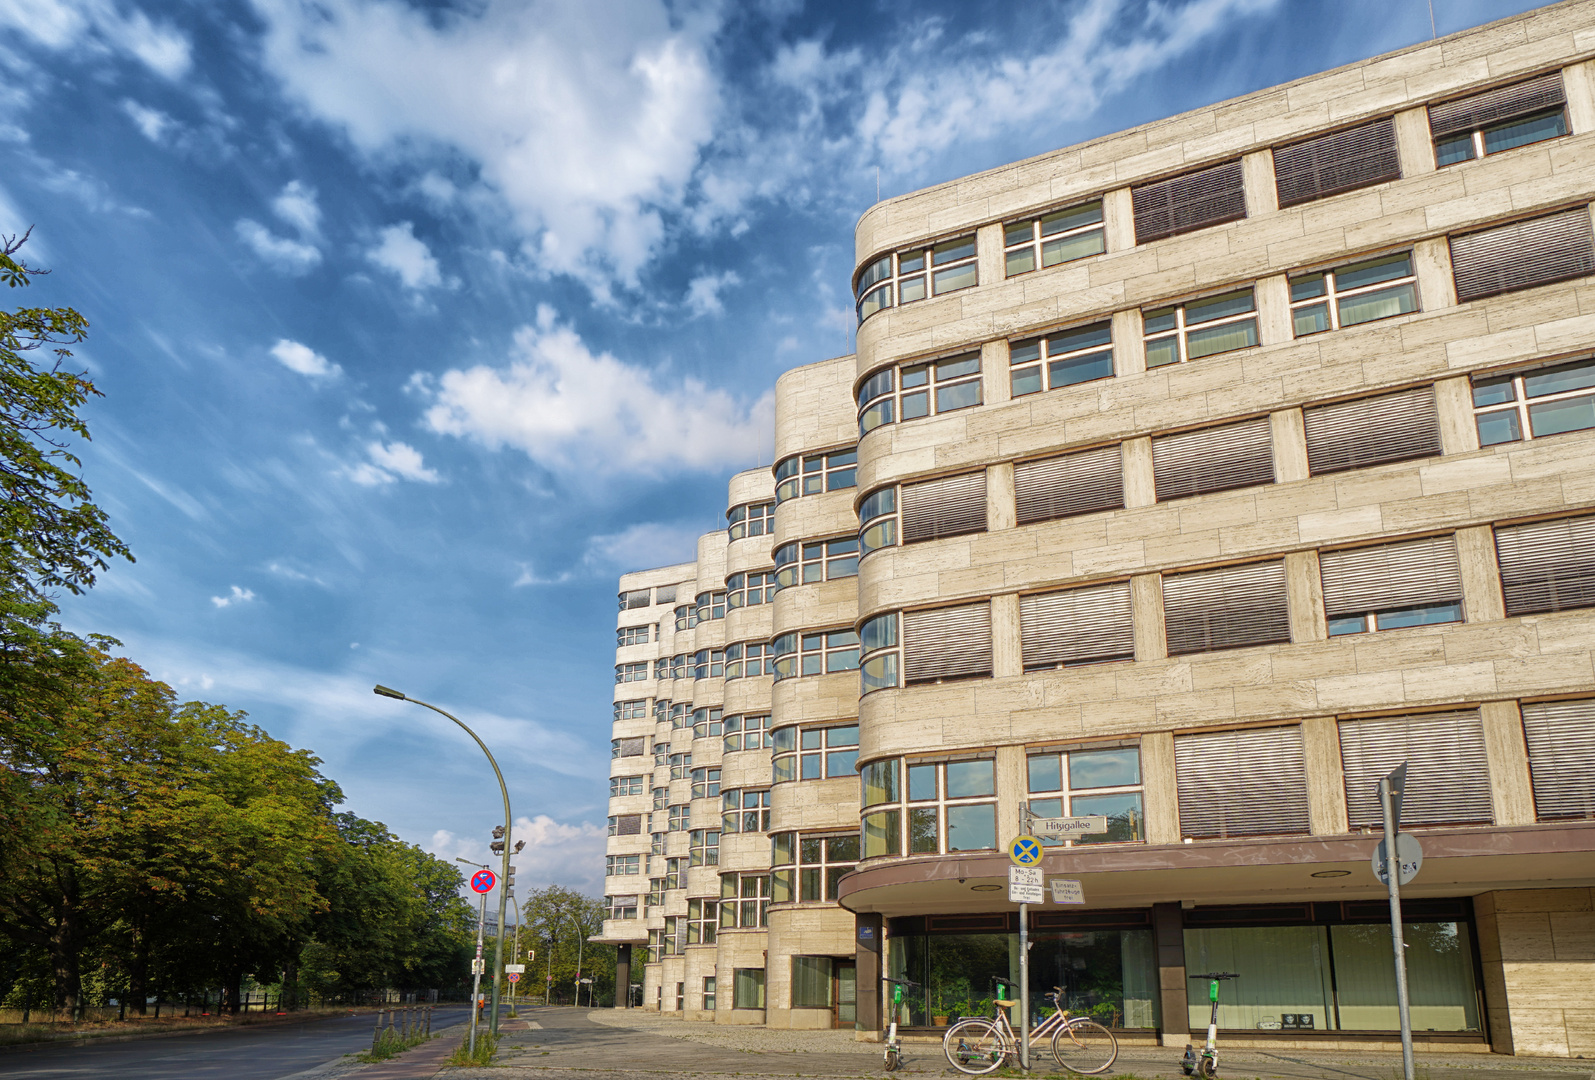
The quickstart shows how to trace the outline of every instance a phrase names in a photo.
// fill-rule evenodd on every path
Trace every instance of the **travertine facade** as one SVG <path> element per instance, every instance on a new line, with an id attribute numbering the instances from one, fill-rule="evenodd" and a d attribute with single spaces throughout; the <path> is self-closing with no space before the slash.
<path id="1" fill-rule="evenodd" d="M 1395 1016 L 1382 888 L 1371 873 L 1370 780 L 1409 762 L 1408 818 L 1426 858 L 1405 896 L 1418 1044 L 1561 1056 L 1595 1053 L 1595 908 L 1595 441 L 1595 248 L 1595 1 L 1563 4 L 876 205 L 857 225 L 857 355 L 795 369 L 777 382 L 776 469 L 732 478 L 728 531 L 703 537 L 696 563 L 623 576 L 618 652 L 610 895 L 639 897 L 637 914 L 607 923 L 604 940 L 646 946 L 642 1004 L 695 1019 L 880 1030 L 882 968 L 924 983 L 901 1020 L 932 1029 L 990 999 L 989 976 L 1012 977 L 1018 911 L 1003 899 L 1004 845 L 1034 816 L 1100 818 L 1097 832 L 1048 853 L 1047 875 L 1081 881 L 1087 904 L 1033 912 L 1035 990 L 1063 984 L 1069 1003 L 1136 1037 L 1182 1045 L 1206 1015 L 1186 993 L 1188 973 L 1223 965 L 1241 973 L 1220 1022 L 1239 1037 L 1313 1044 L 1390 1040 Z"/>

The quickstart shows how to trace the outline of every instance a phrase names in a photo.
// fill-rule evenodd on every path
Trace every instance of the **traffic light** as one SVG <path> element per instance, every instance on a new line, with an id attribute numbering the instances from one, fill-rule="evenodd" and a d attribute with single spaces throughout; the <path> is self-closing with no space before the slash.
<path id="1" fill-rule="evenodd" d="M 496 855 L 502 855 L 505 848 L 504 835 L 505 837 L 505 830 L 504 826 L 495 826 L 492 831 L 493 841 L 490 845 L 492 853 Z"/>

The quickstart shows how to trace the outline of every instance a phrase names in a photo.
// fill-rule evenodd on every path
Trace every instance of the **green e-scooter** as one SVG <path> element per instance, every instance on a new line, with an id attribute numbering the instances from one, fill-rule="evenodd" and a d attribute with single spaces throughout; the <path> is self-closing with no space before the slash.
<path id="1" fill-rule="evenodd" d="M 1220 981 L 1238 978 L 1237 973 L 1225 972 L 1211 972 L 1193 976 L 1187 978 L 1209 980 L 1209 996 L 1211 1004 L 1211 1011 L 1205 1047 L 1198 1056 L 1193 1044 L 1187 1044 L 1181 1065 L 1183 1073 L 1188 1076 L 1196 1074 L 1206 1078 L 1215 1077 L 1217 1068 L 1216 1039 Z"/>
<path id="2" fill-rule="evenodd" d="M 921 985 L 912 981 L 887 978 L 881 980 L 892 985 L 891 1000 L 892 1010 L 888 1034 L 884 1050 L 884 1069 L 888 1072 L 897 1070 L 902 1064 L 901 1043 L 897 1033 L 898 1021 L 902 1006 L 905 987 L 911 990 L 916 989 Z"/>

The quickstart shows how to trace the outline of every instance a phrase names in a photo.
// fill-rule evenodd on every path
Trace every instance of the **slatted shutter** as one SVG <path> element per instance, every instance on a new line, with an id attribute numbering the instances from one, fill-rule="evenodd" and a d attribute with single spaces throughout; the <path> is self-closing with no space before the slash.
<path id="1" fill-rule="evenodd" d="M 1241 161 L 1237 159 L 1161 181 L 1132 188 L 1132 198 L 1138 244 L 1246 217 Z"/>
<path id="2" fill-rule="evenodd" d="M 631 814 L 629 815 L 622 815 L 617 818 L 617 835 L 639 835 L 641 831 L 641 814 Z"/>
<path id="3" fill-rule="evenodd" d="M 1310 831 L 1307 785 L 1300 725 L 1175 736 L 1174 743 L 1181 836 L 1196 838 L 1220 838 L 1238 836 L 1306 834 Z"/>
<path id="4" fill-rule="evenodd" d="M 1274 482 L 1274 473 L 1270 421 L 1266 416 L 1249 421 L 1154 438 L 1152 444 L 1156 497 L 1160 501 Z"/>
<path id="5" fill-rule="evenodd" d="M 1321 553 L 1320 565 L 1326 614 L 1330 619 L 1463 601 L 1462 583 L 1454 536 L 1448 535 L 1398 543 Z"/>
<path id="6" fill-rule="evenodd" d="M 900 492 L 903 543 L 986 531 L 986 475 L 983 470 L 944 478 L 903 485 Z"/>
<path id="7" fill-rule="evenodd" d="M 633 738 L 625 738 L 620 740 L 620 757 L 644 755 L 645 751 L 645 740 L 642 736 Z"/>
<path id="8" fill-rule="evenodd" d="M 983 602 L 925 611 L 905 612 L 902 617 L 905 683 L 911 683 L 977 675 L 990 675 L 992 670 L 992 640 L 989 602 Z"/>
<path id="9" fill-rule="evenodd" d="M 1537 816 L 1539 820 L 1578 818 L 1595 818 L 1595 700 L 1582 700 L 1523 705 L 1522 715 Z"/>
<path id="10" fill-rule="evenodd" d="M 1131 616 L 1130 588 L 1127 582 L 1111 584 L 1024 597 L 1020 603 L 1022 653 L 1025 670 L 1036 670 L 1063 664 L 1132 657 L 1134 650 Z"/>
<path id="11" fill-rule="evenodd" d="M 1469 301 L 1501 293 L 1595 273 L 1595 253 L 1589 208 L 1584 206 L 1541 217 L 1449 238 L 1458 301 Z"/>
<path id="12" fill-rule="evenodd" d="M 1393 118 L 1387 118 L 1277 148 L 1273 152 L 1278 203 L 1283 208 L 1401 177 Z"/>
<path id="13" fill-rule="evenodd" d="M 1490 781 L 1481 719 L 1476 710 L 1340 721 L 1339 736 L 1350 827 L 1381 826 L 1383 821 L 1376 783 L 1404 762 L 1408 763 L 1407 786 L 1403 801 L 1402 823 L 1417 825 L 1488 823 L 1493 821 Z"/>
<path id="14" fill-rule="evenodd" d="M 1283 561 L 1273 561 L 1165 576 L 1162 581 L 1168 654 L 1178 655 L 1290 641 L 1290 634 Z"/>
<path id="15" fill-rule="evenodd" d="M 1579 517 L 1495 528 L 1495 539 L 1507 616 L 1517 616 L 1595 606 L 1595 517 Z"/>
<path id="16" fill-rule="evenodd" d="M 1434 391 L 1431 385 L 1384 395 L 1304 409 L 1304 416 L 1310 473 L 1318 475 L 1389 462 L 1439 455 L 1441 447 Z"/>
<path id="17" fill-rule="evenodd" d="M 1428 111 L 1432 136 L 1436 139 L 1479 129 L 1503 121 L 1523 117 L 1565 104 L 1565 95 L 1559 69 L 1522 82 L 1431 106 Z"/>
<path id="18" fill-rule="evenodd" d="M 1114 445 L 1044 460 L 1017 463 L 1015 467 L 1015 483 L 1017 522 L 1022 525 L 1096 511 L 1121 508 L 1123 504 L 1122 459 L 1120 446 Z"/>

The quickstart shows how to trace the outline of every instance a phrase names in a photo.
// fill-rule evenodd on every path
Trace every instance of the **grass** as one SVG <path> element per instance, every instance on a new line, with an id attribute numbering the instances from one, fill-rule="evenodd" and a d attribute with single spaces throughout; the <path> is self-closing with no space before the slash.
<path id="1" fill-rule="evenodd" d="M 367 1063 L 384 1061 L 401 1053 L 408 1049 L 426 1042 L 432 1037 L 419 1032 L 414 1032 L 407 1038 L 395 1030 L 390 1028 L 381 1032 L 375 1039 L 371 1050 L 357 1055 L 358 1060 Z"/>
<path id="2" fill-rule="evenodd" d="M 483 1066 L 490 1065 L 497 1050 L 498 1037 L 493 1035 L 490 1030 L 484 1029 L 478 1031 L 476 1042 L 476 1052 L 473 1056 L 469 1051 L 469 1032 L 465 1035 L 460 1045 L 446 1063 L 451 1066 Z"/>

